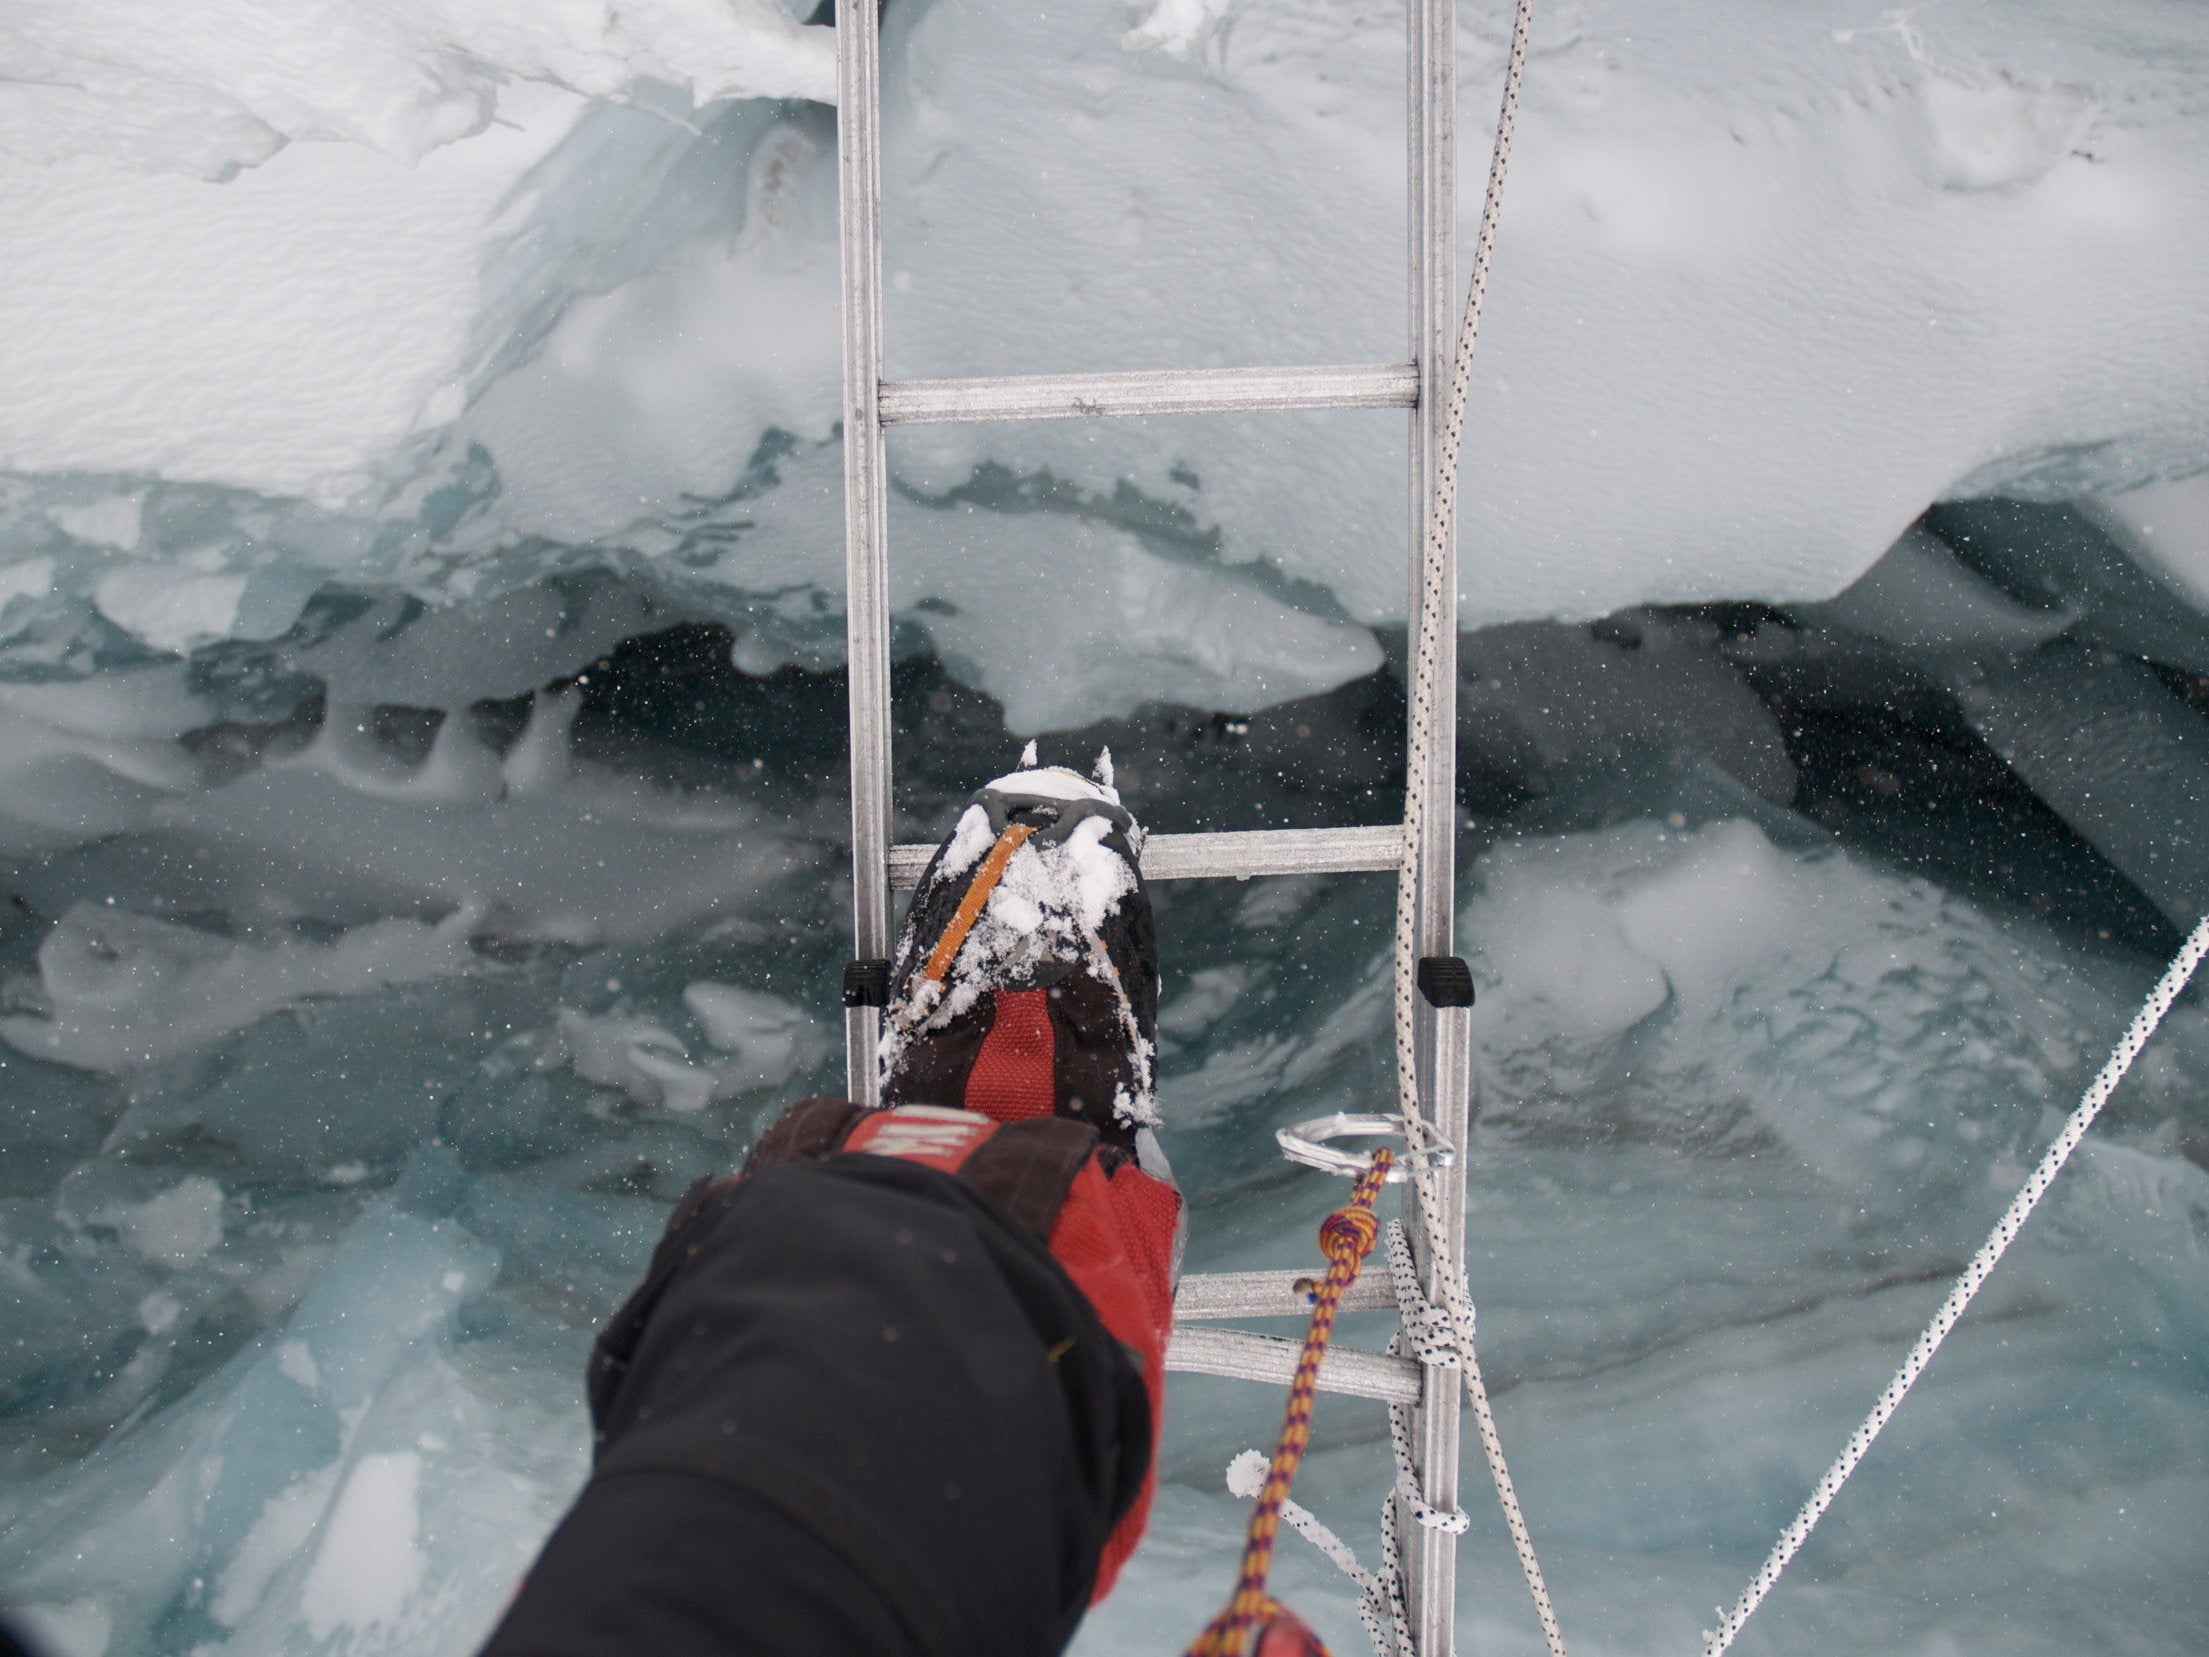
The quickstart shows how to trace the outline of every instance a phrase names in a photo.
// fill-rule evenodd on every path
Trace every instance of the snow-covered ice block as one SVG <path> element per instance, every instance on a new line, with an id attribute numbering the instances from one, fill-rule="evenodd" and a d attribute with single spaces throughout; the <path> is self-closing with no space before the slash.
<path id="1" fill-rule="evenodd" d="M 614 9 L 601 3 L 271 7 L 244 0 L 182 10 L 113 0 L 16 19 L 0 47 L 0 372 L 12 389 L 0 419 L 0 471 L 129 475 L 212 483 L 335 507 L 406 476 L 425 446 L 580 286 L 630 274 L 665 245 L 640 225 L 661 178 L 696 133 L 689 114 L 727 97 L 832 97 L 832 34 L 803 27 L 771 0 L 662 0 Z M 116 504 L 60 520 L 73 533 L 130 546 L 109 521 L 128 515 Z"/>
<path id="2" fill-rule="evenodd" d="M 817 1020 L 800 1006 L 781 997 L 701 979 L 686 986 L 681 999 L 713 1047 L 732 1056 L 747 1086 L 780 1087 L 820 1060 L 826 1048 Z"/>
<path id="3" fill-rule="evenodd" d="M 48 930 L 40 944 L 37 1010 L 0 1017 L 0 1039 L 37 1056 L 87 1069 L 119 1073 L 188 1053 L 279 1008 L 312 999 L 467 973 L 482 967 L 469 944 L 470 911 L 458 910 L 440 926 L 395 918 L 366 923 L 327 943 L 288 939 L 253 941 L 225 937 L 112 907 L 80 903 Z"/>
<path id="4" fill-rule="evenodd" d="M 907 534 L 911 556 L 892 562 L 892 600 L 911 609 L 939 656 L 960 678 L 1000 699 L 1007 728 L 1016 735 L 1075 727 L 1130 713 L 1148 701 L 1174 701 L 1207 708 L 1250 709 L 1320 692 L 1379 668 L 1383 655 L 1369 630 L 1302 611 L 1224 566 L 1171 561 L 1127 531 L 1059 513 L 1010 514 L 953 508 L 946 523 L 917 508 L 892 515 Z"/>
<path id="5" fill-rule="evenodd" d="M 489 245 L 528 237 L 538 196 L 524 184 L 591 112 L 580 97 L 533 86 L 508 94 L 501 124 L 423 155 L 412 167 L 358 144 L 297 144 L 225 183 L 124 171 L 81 157 L 42 166 L 0 154 L 0 243 L 10 275 L 0 286 L 0 372 L 16 390 L 0 413 L 0 467 L 20 473 L 118 474 L 211 484 L 339 506 L 390 477 L 393 464 L 458 414 L 517 319 L 511 312 L 481 317 Z M 658 148 L 666 130 L 633 116 Z"/>
<path id="6" fill-rule="evenodd" d="M 2137 560 L 2185 594 L 2198 608 L 2209 609 L 2209 474 L 2094 498 L 2085 505 L 2089 516 Z"/>
<path id="7" fill-rule="evenodd" d="M 274 629 L 320 573 L 457 593 L 523 582 L 588 548 L 774 618 L 752 660 L 835 645 L 838 515 L 790 498 L 795 456 L 832 437 L 838 408 L 833 141 L 823 113 L 744 102 L 692 134 L 612 96 L 688 121 L 694 100 L 737 90 L 820 91 L 821 40 L 749 10 L 627 9 L 598 57 L 574 67 L 591 4 L 528 18 L 484 0 L 439 34 L 411 6 L 380 12 L 381 116 L 317 102 L 323 59 L 275 85 L 301 139 L 223 183 L 119 173 L 71 137 L 50 167 L 2 161 L 1 371 L 31 391 L 0 411 L 0 466 L 37 480 L 0 514 L 19 611 L 97 589 L 104 614 L 163 647 Z M 1598 615 L 1638 601 L 1827 599 L 1867 570 L 1931 501 L 1998 491 L 2059 500 L 2181 477 L 2209 463 L 2209 331 L 2193 295 L 2209 254 L 2209 153 L 2184 26 L 2146 0 L 2074 14 L 2054 5 L 1867 22 L 1847 5 L 1686 13 L 1655 30 L 1631 7 L 1607 0 L 1540 25 L 1468 422 L 1463 496 L 1468 620 Z M 1042 13 L 997 3 L 896 8 L 885 39 L 886 312 L 892 376 L 1399 358 L 1403 353 L 1400 17 L 1324 6 L 1205 4 Z M 1403 616 L 1401 418 L 1376 415 L 931 427 L 894 445 L 896 484 L 935 501 L 982 478 L 1037 489 L 1109 522 L 1129 497 L 1169 514 L 1265 591 L 1367 625 Z M 1478 13 L 1460 34 L 1470 160 L 1501 70 L 1501 13 Z M 1016 536 L 927 571 L 900 611 L 931 597 L 980 616 L 952 587 L 1025 567 Z M 449 48 L 483 37 L 514 76 L 493 126 Z M 177 72 L 228 110 L 252 77 L 202 54 Z M 1299 664 L 1308 641 L 1288 622 L 1249 652 Z M 163 478 L 254 491 L 186 503 Z M 308 142 L 323 127 L 385 146 Z"/>
<path id="8" fill-rule="evenodd" d="M 1769 1141 L 1853 1193 L 1871 1215 L 1982 1180 L 1991 1161 L 2019 1155 L 2044 1105 L 2058 1103 L 2107 1004 L 2069 984 L 2052 949 L 2030 953 L 1976 907 L 1922 880 L 1889 873 L 1837 849 L 1786 851 L 1751 821 L 1736 819 L 1693 828 L 1646 820 L 1595 833 L 1497 846 L 1476 867 L 1477 897 L 1462 917 L 1468 955 L 1485 990 L 1473 1020 L 1485 1113 L 1494 1120 L 1562 1131 L 1568 1117 L 1593 1131 L 1704 1149 Z"/>
<path id="9" fill-rule="evenodd" d="M 477 134 L 496 118 L 500 89 L 515 79 L 553 84 L 589 98 L 622 99 L 642 82 L 680 87 L 698 106 L 727 97 L 834 97 L 833 47 L 827 30 L 804 28 L 771 0 L 650 0 L 616 6 L 597 0 L 537 5 L 508 0 L 408 0 L 366 8 L 320 0 L 285 7 L 258 0 L 219 0 L 181 9 L 124 0 L 95 1 L 13 15 L 0 46 L 0 149 L 40 162 L 83 155 L 123 168 L 221 178 L 262 163 L 293 141 L 358 143 L 410 163 L 440 146 Z"/>
<path id="10" fill-rule="evenodd" d="M 1597 615 L 1639 601 L 1827 598 L 1866 570 L 1934 500 L 1997 490 L 2055 500 L 2186 472 L 2209 462 L 2209 332 L 2190 296 L 2209 251 L 2209 167 L 2185 52 L 2162 10 L 2129 4 L 2049 26 L 2041 11 L 1941 15 L 1873 29 L 1839 3 L 1774 17 L 1743 6 L 1651 27 L 1627 7 L 1600 4 L 1539 25 L 1467 428 L 1463 505 L 1468 620 Z M 1402 356 L 1400 17 L 1312 5 L 1161 7 L 1129 38 L 1008 5 L 916 7 L 888 19 L 884 209 L 891 376 L 1389 359 Z M 752 184 L 760 222 L 570 316 L 546 352 L 463 423 L 516 488 L 491 516 L 536 532 L 653 545 L 675 536 L 680 498 L 726 488 L 761 430 L 823 435 L 835 418 L 833 171 L 818 141 L 795 133 Z M 892 444 L 893 475 L 935 495 L 995 468 L 1105 500 L 1126 482 L 1219 531 L 1223 553 L 1317 582 L 1364 622 L 1403 615 L 1399 422 L 1376 416 L 932 427 Z M 1501 16 L 1468 14 L 1461 40 L 1471 153 L 1501 70 Z M 737 587 L 754 552 L 737 532 L 716 569 Z M 834 586 L 827 543 L 808 578 Z M 749 496 L 725 516 L 762 516 Z"/>

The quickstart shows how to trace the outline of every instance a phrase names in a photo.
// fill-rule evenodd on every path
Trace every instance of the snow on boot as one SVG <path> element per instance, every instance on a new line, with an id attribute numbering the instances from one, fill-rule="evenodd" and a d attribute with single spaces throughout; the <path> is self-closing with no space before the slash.
<path id="1" fill-rule="evenodd" d="M 1096 781 L 1063 768 L 1030 765 L 993 781 L 974 795 L 923 875 L 898 943 L 880 1052 L 886 1101 L 964 1107 L 1003 1121 L 1055 1112 L 1090 1122 L 1103 1140 L 1163 1174 L 1146 1130 L 1156 1121 L 1154 1072 L 1159 984 L 1150 906 L 1137 865 L 1143 833 L 1110 784 L 1109 760 L 1101 762 Z"/>

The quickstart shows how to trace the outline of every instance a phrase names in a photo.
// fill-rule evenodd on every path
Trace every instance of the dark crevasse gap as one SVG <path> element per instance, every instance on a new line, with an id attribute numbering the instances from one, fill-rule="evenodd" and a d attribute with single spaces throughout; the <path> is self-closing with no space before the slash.
<path id="1" fill-rule="evenodd" d="M 0 1206 L 18 1347 L 0 1352 L 1 1576 L 66 1608 L 111 1554 L 67 1541 L 133 1512 L 131 1588 L 110 1594 L 117 1623 L 179 1653 L 243 1627 L 296 1631 L 322 1545 L 310 1538 L 247 1604 L 253 1530 L 357 1476 L 416 1481 L 426 1573 L 481 1584 L 518 1570 L 580 1468 L 574 1376 L 586 1332 L 622 1295 L 676 1193 L 733 1160 L 782 1099 L 839 1085 L 832 997 L 843 954 L 843 673 L 735 668 L 736 628 L 690 619 L 635 632 L 503 688 L 487 662 L 442 670 L 464 695 L 447 703 L 356 661 L 349 686 L 318 678 L 307 653 L 213 652 L 178 681 L 190 703 L 157 811 L 13 861 L 3 1081 L 13 1110 Z M 2125 1013 L 2171 933 L 2150 903 L 1991 750 L 1941 679 L 1871 642 L 1738 605 L 1468 635 L 1461 691 L 1464 949 L 1481 983 L 1475 1249 L 1490 1365 L 1581 1614 L 1602 1628 L 1630 1615 L 1600 1581 L 1694 1547 L 1747 1566 L 1792 1497 L 1727 1498 L 1761 1453 L 1708 1440 L 1715 1424 L 1750 1418 L 1821 1444 L 1873 1392 L 1923 1304 Z M 1194 1200 L 1193 1266 L 1236 1270 L 1301 1258 L 1331 1188 L 1271 1155 L 1274 1125 L 1388 1097 L 1384 961 L 1392 883 L 1369 876 L 1157 886 L 1169 990 L 1161 1037 L 1169 1145 Z M 2119 1102 L 2068 1211 L 1994 1310 L 2039 1356 L 2029 1381 L 1961 1334 L 1949 1406 L 1939 1499 L 1925 1496 L 1926 1434 L 1864 1477 L 1899 1529 L 1838 1525 L 1832 1547 L 1881 1581 L 1896 1637 L 1933 1590 L 1904 1561 L 1994 1485 L 2039 1474 L 2030 1422 L 2058 1396 L 2091 1386 L 2121 1426 L 2083 1452 L 2133 1512 L 2163 1513 L 2136 1480 L 2142 1457 L 2191 1465 L 2149 1421 L 2190 1421 L 2182 1375 L 2204 1327 L 2187 1316 L 2111 1347 L 2100 1305 L 2174 1290 L 2181 1249 L 2156 1209 L 2113 1220 L 2128 1178 L 2178 1192 L 2209 1145 L 2202 1035 L 2184 1009 L 2165 1059 Z M 1043 760 L 1082 766 L 1109 745 L 1132 804 L 1163 831 L 1386 821 L 1399 809 L 1403 692 L 1393 665 L 1327 693 L 1259 712 L 1167 706 L 1040 739 Z M 1270 1400 L 1196 1377 L 1177 1383 L 1160 1548 L 1091 1638 L 1156 1643 L 1208 1599 L 1235 1532 L 1217 1467 L 1261 1431 Z M 916 652 L 892 672 L 900 838 L 938 834 L 966 792 L 1018 753 L 996 703 Z M 1385 1466 L 1376 1416 L 1331 1400 L 1309 1498 L 1360 1539 Z M 206 1475 L 225 1505 L 170 1510 L 115 1491 Z M 1612 1489 L 1631 1468 L 1715 1492 L 1695 1511 Z M 1355 1639 L 1337 1590 L 1305 1571 L 1299 1595 Z M 545 615 L 629 612 L 587 581 Z M 445 1650 L 497 1596 L 457 1586 Z M 388 613 L 338 607 L 330 638 Z"/>

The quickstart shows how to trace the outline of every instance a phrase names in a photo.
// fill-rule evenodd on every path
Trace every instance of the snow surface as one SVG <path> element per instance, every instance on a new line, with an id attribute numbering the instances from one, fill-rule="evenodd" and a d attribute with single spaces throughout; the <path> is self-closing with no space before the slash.
<path id="1" fill-rule="evenodd" d="M 410 1451 L 363 1456 L 354 1466 L 322 1522 L 322 1538 L 302 1588 L 302 1620 L 311 1639 L 325 1641 L 340 1628 L 357 1632 L 398 1621 L 421 1586 L 427 1563 L 420 1546 L 421 1518 L 419 1510 L 420 1454 Z"/>
<path id="2" fill-rule="evenodd" d="M 1539 38 L 1470 426 L 1465 494 L 1468 616 L 1594 615 L 1640 599 L 1825 597 L 1862 572 L 1932 499 L 1998 487 L 2064 496 L 2123 487 L 2207 460 L 2199 307 L 2201 149 L 2183 89 L 2199 81 L 2199 43 L 2159 9 L 2103 11 L 2093 26 L 2028 9 L 1850 34 L 1854 13 L 1732 7 L 1656 34 L 1614 9 L 1581 6 Z M 1390 9 L 1240 8 L 1203 51 L 1126 61 L 1115 38 L 991 8 L 958 6 L 892 29 L 885 200 L 893 374 L 1385 358 L 1399 353 L 1397 60 Z M 1400 439 L 1388 420 L 1312 417 L 925 428 L 892 443 L 897 476 L 934 495 L 993 465 L 1107 496 L 1125 479 L 1219 533 L 1220 558 L 1315 581 L 1361 622 L 1402 616 Z M 660 336 L 737 342 L 758 271 L 804 265 L 825 294 L 833 268 L 824 162 L 814 159 L 810 212 L 785 209 L 752 249 L 707 252 L 698 299 L 669 316 L 662 279 L 634 305 L 661 314 Z M 556 346 L 465 423 L 497 457 L 525 395 L 536 419 L 514 428 L 534 450 L 547 415 L 582 428 L 552 453 L 583 449 L 617 406 L 649 422 L 622 360 L 570 369 Z M 564 539 L 635 535 L 634 499 L 573 472 L 512 523 Z M 727 466 L 668 472 L 699 438 L 664 430 L 639 494 L 715 488 Z M 725 375 L 720 451 L 748 452 L 763 362 Z M 1469 18 L 1463 52 L 1470 110 L 1488 103 L 1498 57 L 1491 23 Z M 826 325 L 806 382 L 818 387 L 804 437 L 827 434 L 835 364 Z M 611 325 L 597 313 L 560 330 L 602 342 Z M 1039 156 L 1032 134 L 1066 136 Z"/>
<path id="3" fill-rule="evenodd" d="M 20 617 L 82 599 L 157 647 L 280 633 L 319 578 L 479 594 L 585 557 L 648 561 L 690 601 L 757 627 L 751 662 L 834 659 L 838 599 L 832 130 L 822 109 L 768 100 L 826 95 L 827 40 L 770 5 L 431 4 L 271 10 L 238 0 L 181 14 L 110 1 L 8 21 L 0 49 L 20 73 L 0 97 L 0 371 L 14 390 L 0 419 L 0 567 Z M 2189 12 L 2144 0 L 1885 13 L 1728 0 L 1658 26 L 1613 0 L 1542 12 L 1470 421 L 1464 491 L 1468 617 L 1594 616 L 1637 601 L 1828 598 L 1866 570 L 1931 501 L 1997 491 L 2063 500 L 2179 480 L 2209 464 L 2209 332 L 2197 296 L 2209 253 L 2203 39 Z M 1400 21 L 1391 7 L 1170 0 L 1139 15 L 1093 0 L 1074 13 L 992 4 L 899 7 L 885 39 L 887 328 L 894 375 L 1391 358 L 1402 354 Z M 1257 707 L 1355 677 L 1376 660 L 1364 629 L 1403 616 L 1401 420 L 1342 414 L 919 428 L 893 442 L 899 612 L 1030 731 L 1128 711 L 1146 696 Z M 1460 30 L 1469 193 L 1501 61 L 1501 12 L 1469 9 Z M 2172 568 L 2209 560 L 2199 512 L 2166 511 L 2149 537 Z"/>
<path id="4" fill-rule="evenodd" d="M 266 4 L 264 0 L 229 0 L 183 8 L 110 0 L 96 6 L 11 10 L 0 43 L 0 148 L 40 162 L 82 155 L 119 167 L 220 179 L 261 164 L 293 141 L 352 143 L 413 163 L 438 147 L 478 135 L 496 119 L 500 89 L 513 80 L 545 82 L 594 99 L 623 100 L 642 82 L 681 87 L 700 105 L 723 97 L 834 97 L 831 31 L 803 28 L 769 0 L 646 0 L 614 7 L 599 0 L 568 0 L 524 8 L 499 0 L 441 0 L 419 5 Z"/>

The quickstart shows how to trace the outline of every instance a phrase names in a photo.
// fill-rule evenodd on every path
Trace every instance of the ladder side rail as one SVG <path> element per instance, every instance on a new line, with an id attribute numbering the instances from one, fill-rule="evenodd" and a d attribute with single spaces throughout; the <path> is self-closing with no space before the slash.
<path id="1" fill-rule="evenodd" d="M 1450 384 L 1457 352 L 1459 315 L 1456 286 L 1455 0 L 1414 0 L 1413 115 L 1416 126 L 1412 163 L 1413 339 L 1419 373 L 1419 402 L 1412 414 L 1413 551 L 1409 596 L 1413 650 L 1425 652 L 1438 699 L 1423 774 L 1405 780 L 1422 795 L 1421 842 L 1408 848 L 1419 875 L 1416 948 L 1421 957 L 1452 954 L 1454 910 L 1458 568 L 1454 487 L 1440 475 L 1445 464 L 1454 471 L 1455 454 L 1444 455 Z"/>
<path id="2" fill-rule="evenodd" d="M 1426 1256 L 1421 1273 L 1430 1301 L 1439 1302 L 1443 1264 L 1464 1284 L 1466 1190 L 1470 1117 L 1470 1009 L 1421 1006 L 1429 1037 L 1427 1084 L 1422 1100 L 1437 1133 L 1460 1151 L 1457 1159 L 1428 1182 L 1434 1206 L 1422 1211 Z M 1421 1365 L 1421 1396 L 1415 1415 L 1414 1453 L 1423 1498 L 1431 1508 L 1445 1514 L 1462 1508 L 1460 1482 L 1465 1371 L 1456 1364 L 1428 1364 Z M 1456 1584 L 1461 1532 L 1418 1526 L 1407 1556 L 1418 1560 L 1420 1591 L 1411 1608 L 1420 1657 L 1453 1657 Z"/>
<path id="3" fill-rule="evenodd" d="M 1447 443 L 1448 391 L 1457 353 L 1456 236 L 1456 0 L 1414 0 L 1409 9 L 1408 89 L 1409 305 L 1412 353 L 1420 371 L 1420 402 L 1411 417 L 1410 693 L 1407 697 L 1407 855 L 1413 914 L 1411 949 L 1399 948 L 1397 992 L 1414 1022 L 1411 1094 L 1438 1132 L 1463 1149 L 1462 1129 L 1454 1137 L 1441 1119 L 1459 1114 L 1450 1099 L 1461 1063 L 1442 1064 L 1438 1020 L 1407 980 L 1412 958 L 1452 954 L 1455 886 L 1455 762 L 1458 592 L 1454 490 L 1443 469 L 1455 464 Z M 1458 1535 L 1414 1522 L 1401 1540 L 1412 1628 L 1419 1657 L 1452 1657 Z M 1429 1507 L 1447 1512 L 1457 1507 L 1462 1376 L 1454 1365 L 1424 1364 L 1415 1423 L 1415 1457 L 1422 1494 Z M 1422 1187 L 1440 1201 L 1414 1203 L 1414 1243 L 1430 1287 L 1442 1261 L 1461 1272 L 1464 1158 Z"/>
<path id="4" fill-rule="evenodd" d="M 879 404 L 883 357 L 880 196 L 880 117 L 879 12 L 871 2 L 840 7 L 838 19 L 838 187 L 846 556 L 846 609 L 852 841 L 854 959 L 880 959 L 889 955 L 888 854 L 890 785 L 889 606 L 885 452 Z M 852 1100 L 870 1107 L 880 1100 L 875 1058 L 882 1009 L 868 1005 L 846 1008 L 847 1087 Z"/>

